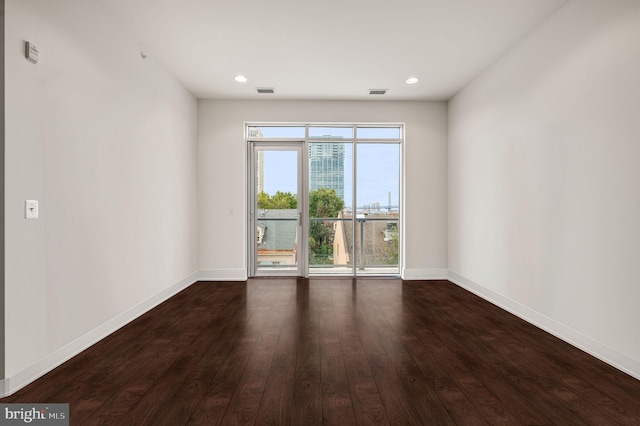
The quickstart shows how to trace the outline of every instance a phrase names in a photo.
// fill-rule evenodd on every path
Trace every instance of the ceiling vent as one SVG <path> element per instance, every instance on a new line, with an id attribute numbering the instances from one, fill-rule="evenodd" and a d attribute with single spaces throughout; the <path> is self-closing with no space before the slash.
<path id="1" fill-rule="evenodd" d="M 369 92 L 370 95 L 385 95 L 387 91 L 387 89 L 370 89 Z"/>
<path id="2" fill-rule="evenodd" d="M 275 92 L 273 88 L 256 88 L 258 94 L 274 94 Z"/>

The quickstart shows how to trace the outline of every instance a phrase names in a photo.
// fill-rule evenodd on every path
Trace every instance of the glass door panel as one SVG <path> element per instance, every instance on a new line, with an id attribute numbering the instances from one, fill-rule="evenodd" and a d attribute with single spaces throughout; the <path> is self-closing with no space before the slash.
<path id="1" fill-rule="evenodd" d="M 399 174 L 400 160 L 400 145 L 385 143 L 358 143 L 357 147 L 356 174 L 356 195 L 355 246 L 356 274 L 399 274 L 399 210 L 400 200 L 399 196 L 400 188 Z"/>
<path id="2" fill-rule="evenodd" d="M 309 142 L 308 148 L 309 192 L 308 214 L 309 220 L 309 242 L 308 246 L 310 274 L 330 274 L 349 275 L 353 274 L 353 234 L 352 213 L 353 197 L 352 172 L 353 144 L 336 142 Z M 326 133 L 325 128 L 320 129 Z"/>
<path id="3" fill-rule="evenodd" d="M 253 151 L 253 179 L 254 185 L 251 206 L 252 229 L 256 231 L 253 240 L 253 255 L 252 259 L 254 276 L 281 275 L 303 276 L 304 252 L 299 245 L 302 240 L 302 210 L 303 198 L 300 191 L 302 179 L 301 161 L 302 157 L 302 146 L 298 144 L 289 144 L 283 146 L 255 143 Z"/>

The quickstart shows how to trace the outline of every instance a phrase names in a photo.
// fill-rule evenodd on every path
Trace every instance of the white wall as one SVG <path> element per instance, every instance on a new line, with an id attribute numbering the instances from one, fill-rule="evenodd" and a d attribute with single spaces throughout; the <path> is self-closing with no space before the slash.
<path id="1" fill-rule="evenodd" d="M 449 263 L 452 279 L 493 300 L 640 378 L 640 261 L 640 51 L 640 2 L 628 0 L 583 0 L 570 2 L 449 102 Z"/>
<path id="2" fill-rule="evenodd" d="M 0 98 L 3 102 L 0 106 L 0 204 L 0 296 L 0 309 L 4 308 L 5 266 L 5 245 L 4 214 L 5 172 L 4 160 L 5 144 L 5 108 L 4 101 L 5 97 L 4 48 L 4 41 L 5 27 L 4 23 L 5 13 L 4 14 L 5 7 L 4 0 L 0 0 Z M 5 358 L 4 354 L 5 338 L 5 325 L 4 314 L 0 316 L 0 379 L 5 378 Z"/>
<path id="3" fill-rule="evenodd" d="M 438 275 L 446 277 L 447 258 L 446 133 L 446 104 L 441 102 L 342 102 L 320 101 L 238 101 L 200 100 L 199 105 L 199 230 L 199 266 L 205 278 L 244 279 L 246 275 L 246 148 L 243 141 L 244 122 L 406 122 L 405 165 L 406 258 L 404 275 L 408 278 L 427 278 Z M 234 210 L 234 215 L 228 215 L 230 209 Z"/>
<path id="4" fill-rule="evenodd" d="M 197 269 L 197 180 L 197 101 L 152 59 L 142 60 L 137 42 L 93 3 L 81 0 L 6 0 L 6 65 L 6 305 L 6 374 L 12 390 L 128 320 L 189 281 Z M 24 200 L 37 199 L 40 203 L 40 220 L 24 220 Z M 40 61 L 36 66 L 24 59 L 24 40 L 34 42 L 40 50 Z"/>

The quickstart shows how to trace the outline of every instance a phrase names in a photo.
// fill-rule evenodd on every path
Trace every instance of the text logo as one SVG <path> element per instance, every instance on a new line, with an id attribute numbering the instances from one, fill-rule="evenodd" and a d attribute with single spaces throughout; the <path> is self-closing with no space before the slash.
<path id="1" fill-rule="evenodd" d="M 58 426 L 69 425 L 69 404 L 43 404 L 18 403 L 14 404 L 0 404 L 0 425 L 56 425 Z"/>

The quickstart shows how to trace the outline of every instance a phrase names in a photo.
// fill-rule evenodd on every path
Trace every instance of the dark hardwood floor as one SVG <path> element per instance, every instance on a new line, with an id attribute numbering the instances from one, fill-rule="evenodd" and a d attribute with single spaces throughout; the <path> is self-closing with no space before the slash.
<path id="1" fill-rule="evenodd" d="M 403 424 L 446 425 L 450 424 L 577 425 L 640 424 L 640 382 L 448 282 L 363 279 L 256 279 L 243 283 L 199 282 L 1 402 L 70 402 L 71 425 L 222 424 L 296 425 Z"/>

